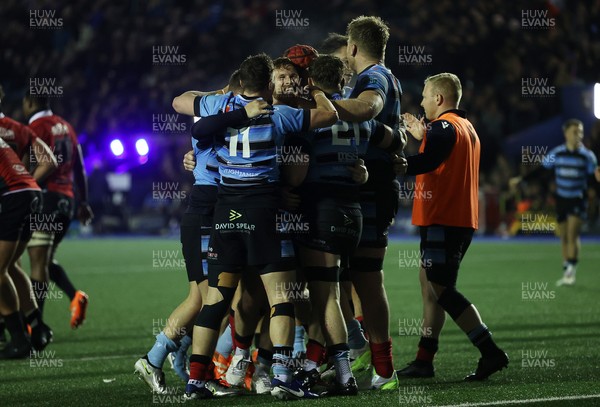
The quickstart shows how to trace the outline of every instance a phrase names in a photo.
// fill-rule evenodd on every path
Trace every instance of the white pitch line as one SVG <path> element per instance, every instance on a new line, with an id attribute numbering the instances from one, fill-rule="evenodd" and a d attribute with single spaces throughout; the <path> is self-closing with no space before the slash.
<path id="1" fill-rule="evenodd" d="M 113 355 L 111 356 L 106 356 L 84 357 L 78 358 L 62 359 L 65 361 L 90 361 L 103 360 L 120 359 L 129 358 L 134 359 L 139 358 L 139 354 L 138 356 L 134 355 Z"/>
<path id="2" fill-rule="evenodd" d="M 590 395 L 580 395 L 570 396 L 556 397 L 542 398 L 519 400 L 501 400 L 492 402 L 472 403 L 452 404 L 454 405 L 434 406 L 436 407 L 475 407 L 484 406 L 507 405 L 517 404 L 536 403 L 547 402 L 552 401 L 575 400 L 587 399 L 600 398 L 600 394 L 594 394 Z"/>

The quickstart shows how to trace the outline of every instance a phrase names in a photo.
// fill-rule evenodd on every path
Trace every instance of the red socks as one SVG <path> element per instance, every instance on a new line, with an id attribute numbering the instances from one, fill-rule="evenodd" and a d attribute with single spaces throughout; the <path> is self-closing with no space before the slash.
<path id="1" fill-rule="evenodd" d="M 392 342 L 391 338 L 385 342 L 377 344 L 377 343 L 370 342 L 370 347 L 372 355 L 372 363 L 375 370 L 378 375 L 385 378 L 389 378 L 393 375 L 394 371 L 392 359 Z"/>
<path id="2" fill-rule="evenodd" d="M 310 338 L 307 344 L 306 358 L 314 362 L 319 366 L 326 362 L 326 350 L 324 346 L 317 342 L 311 339 Z"/>

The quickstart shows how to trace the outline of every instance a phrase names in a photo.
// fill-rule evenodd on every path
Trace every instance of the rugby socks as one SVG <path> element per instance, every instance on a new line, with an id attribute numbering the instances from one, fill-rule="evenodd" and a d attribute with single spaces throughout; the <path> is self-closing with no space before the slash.
<path id="1" fill-rule="evenodd" d="M 361 349 L 366 345 L 367 341 L 365 337 L 359 321 L 354 319 L 347 324 L 348 338 L 348 344 L 350 349 Z"/>
<path id="2" fill-rule="evenodd" d="M 226 358 L 230 355 L 233 349 L 233 338 L 231 332 L 231 326 L 228 324 L 224 331 L 219 338 L 216 347 L 216 351 L 221 355 Z"/>
<path id="3" fill-rule="evenodd" d="M 565 275 L 569 277 L 575 275 L 576 271 L 576 266 L 578 262 L 578 259 L 574 258 L 570 259 L 569 258 L 566 262 Z"/>
<path id="4" fill-rule="evenodd" d="M 20 343 L 25 342 L 29 342 L 28 335 L 27 335 L 24 321 L 20 312 L 16 311 L 8 315 L 4 315 L 5 325 L 6 323 L 6 328 L 10 334 L 11 337 L 11 341 Z"/>
<path id="5" fill-rule="evenodd" d="M 437 338 L 429 337 L 421 337 L 418 345 L 418 349 L 416 357 L 416 360 L 423 361 L 423 362 L 432 363 L 436 353 L 438 350 L 438 344 L 439 342 Z"/>
<path id="6" fill-rule="evenodd" d="M 162 369 L 164 363 L 169 353 L 176 351 L 178 349 L 178 345 L 164 334 L 164 332 L 160 332 L 156 337 L 155 343 L 151 349 L 147 354 L 147 358 L 149 362 L 153 367 L 157 368 Z"/>
<path id="7" fill-rule="evenodd" d="M 184 353 L 182 354 L 187 354 L 187 352 L 189 348 L 192 344 L 192 338 L 191 334 L 188 333 L 181 339 L 178 351 Z"/>
<path id="8" fill-rule="evenodd" d="M 348 344 L 344 343 L 343 344 L 339 344 L 328 347 L 328 353 L 330 356 L 330 361 L 334 365 L 336 374 L 336 381 L 341 384 L 346 384 L 351 377 L 353 377 L 352 374 L 349 357 L 349 348 Z"/>
<path id="9" fill-rule="evenodd" d="M 393 375 L 394 371 L 392 359 L 392 341 L 390 337 L 387 342 L 380 343 L 376 343 L 370 342 L 370 347 L 372 355 L 372 363 L 375 370 L 378 375 L 384 378 L 389 378 Z"/>
<path id="10" fill-rule="evenodd" d="M 497 353 L 502 352 L 497 346 L 491 337 L 492 335 L 487 326 L 483 323 L 477 327 L 469 332 L 468 336 L 472 343 L 478 348 L 481 353 L 482 357 L 490 356 Z"/>
<path id="11" fill-rule="evenodd" d="M 291 346 L 274 345 L 273 350 L 273 366 L 272 364 L 274 378 L 286 383 L 290 381 L 292 374 L 291 367 L 290 369 L 293 350 Z"/>
<path id="12" fill-rule="evenodd" d="M 209 357 L 202 355 L 192 354 L 190 357 L 190 376 L 188 381 L 188 385 L 192 385 L 199 388 L 203 387 L 207 380 L 210 380 L 210 373 L 211 361 Z"/>
<path id="13" fill-rule="evenodd" d="M 235 312 L 231 307 L 230 310 L 228 319 L 229 321 L 229 326 L 231 335 L 232 343 L 234 343 L 235 327 Z"/>
<path id="14" fill-rule="evenodd" d="M 40 313 L 43 313 L 44 303 L 46 298 L 46 294 L 48 289 L 48 283 L 36 280 L 31 278 L 32 287 L 34 292 L 35 297 Z"/>
<path id="15" fill-rule="evenodd" d="M 235 347 L 235 356 L 243 355 L 244 359 L 249 359 L 250 355 L 250 348 L 254 334 L 244 337 L 241 336 L 236 333 L 234 336 L 233 343 Z"/>
<path id="16" fill-rule="evenodd" d="M 52 281 L 56 283 L 59 288 L 66 293 L 71 301 L 75 296 L 76 290 L 67 275 L 63 267 L 56 263 L 50 262 L 48 267 L 49 271 L 49 276 Z"/>
<path id="17" fill-rule="evenodd" d="M 305 358 L 304 370 L 309 371 L 313 369 L 316 369 L 322 364 L 326 357 L 326 352 L 325 347 L 316 341 L 309 339 L 307 346 L 306 359 Z"/>
<path id="18" fill-rule="evenodd" d="M 269 373 L 273 362 L 273 352 L 262 348 L 258 348 L 258 352 L 255 365 L 256 372 L 264 372 Z"/>
<path id="19" fill-rule="evenodd" d="M 296 325 L 295 328 L 295 336 L 293 348 L 293 357 L 297 358 L 306 353 L 305 334 L 305 328 L 301 325 Z"/>

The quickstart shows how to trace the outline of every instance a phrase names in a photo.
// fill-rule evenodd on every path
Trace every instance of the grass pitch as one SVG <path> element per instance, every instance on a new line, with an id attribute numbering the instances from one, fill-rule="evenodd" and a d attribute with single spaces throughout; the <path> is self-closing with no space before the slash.
<path id="1" fill-rule="evenodd" d="M 477 365 L 478 352 L 448 317 L 440 339 L 440 350 L 436 358 L 436 378 L 426 380 L 402 380 L 398 392 L 361 392 L 358 397 L 293 402 L 299 405 L 332 406 L 417 406 L 533 404 L 541 406 L 600 406 L 600 272 L 600 253 L 598 243 L 584 243 L 575 287 L 555 287 L 554 283 L 562 274 L 559 241 L 490 241 L 475 239 L 464 260 L 459 277 L 459 288 L 478 308 L 498 344 L 506 350 L 511 360 L 509 367 L 483 383 L 464 383 L 461 379 Z M 94 239 L 64 242 L 57 256 L 76 286 L 90 295 L 87 322 L 74 332 L 69 327 L 69 302 L 65 295 L 54 288 L 46 302 L 45 319 L 55 332 L 54 343 L 32 360 L 0 361 L 0 406 L 143 406 L 182 402 L 183 384 L 165 362 L 165 372 L 170 395 L 153 396 L 145 384 L 132 374 L 134 361 L 150 348 L 158 331 L 172 310 L 187 294 L 186 272 L 182 269 L 180 245 L 177 240 L 149 239 Z M 419 335 L 421 304 L 416 263 L 413 259 L 418 252 L 418 241 L 408 240 L 391 243 L 386 260 L 386 284 L 390 305 L 395 368 L 399 368 L 414 358 Z M 218 406 L 282 406 L 270 396 L 248 396 L 204 401 L 196 404 Z"/>

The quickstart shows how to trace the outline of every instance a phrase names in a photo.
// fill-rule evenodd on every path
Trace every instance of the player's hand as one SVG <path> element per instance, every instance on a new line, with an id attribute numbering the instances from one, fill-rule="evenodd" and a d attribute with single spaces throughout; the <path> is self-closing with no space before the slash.
<path id="1" fill-rule="evenodd" d="M 402 115 L 406 128 L 407 132 L 411 134 L 412 137 L 418 141 L 422 140 L 424 136 L 426 126 L 424 122 L 424 118 L 418 119 L 413 115 L 409 113 L 405 113 Z"/>
<path id="2" fill-rule="evenodd" d="M 397 176 L 402 175 L 406 173 L 408 167 L 407 160 L 403 157 L 397 156 L 399 155 L 395 155 L 393 158 L 393 165 L 394 171 Z"/>
<path id="3" fill-rule="evenodd" d="M 308 84 L 306 87 L 306 88 L 311 95 L 311 96 L 315 97 L 315 93 L 324 92 L 323 90 L 315 85 L 313 79 L 309 77 L 307 82 Z"/>
<path id="4" fill-rule="evenodd" d="M 286 187 L 281 188 L 281 202 L 283 209 L 290 211 L 296 211 L 300 206 L 301 200 L 299 195 L 291 192 L 291 188 L 286 186 Z"/>
<path id="5" fill-rule="evenodd" d="M 349 171 L 352 173 L 352 177 L 355 182 L 360 185 L 365 184 L 368 180 L 369 174 L 363 160 L 359 159 L 355 161 L 354 166 L 348 167 Z"/>
<path id="6" fill-rule="evenodd" d="M 192 149 L 184 155 L 183 162 L 183 166 L 185 170 L 189 171 L 193 171 L 195 168 L 196 164 L 195 155 Z"/>
<path id="7" fill-rule="evenodd" d="M 596 167 L 594 174 L 596 181 L 600 183 L 600 166 Z"/>
<path id="8" fill-rule="evenodd" d="M 249 118 L 253 118 L 265 114 L 272 114 L 273 112 L 272 107 L 266 101 L 262 100 L 256 100 L 247 104 L 244 108 L 248 117 Z"/>
<path id="9" fill-rule="evenodd" d="M 93 219 L 94 215 L 92 210 L 90 206 L 85 202 L 81 202 L 79 205 L 78 210 L 77 217 L 81 224 L 85 226 L 89 225 Z"/>

